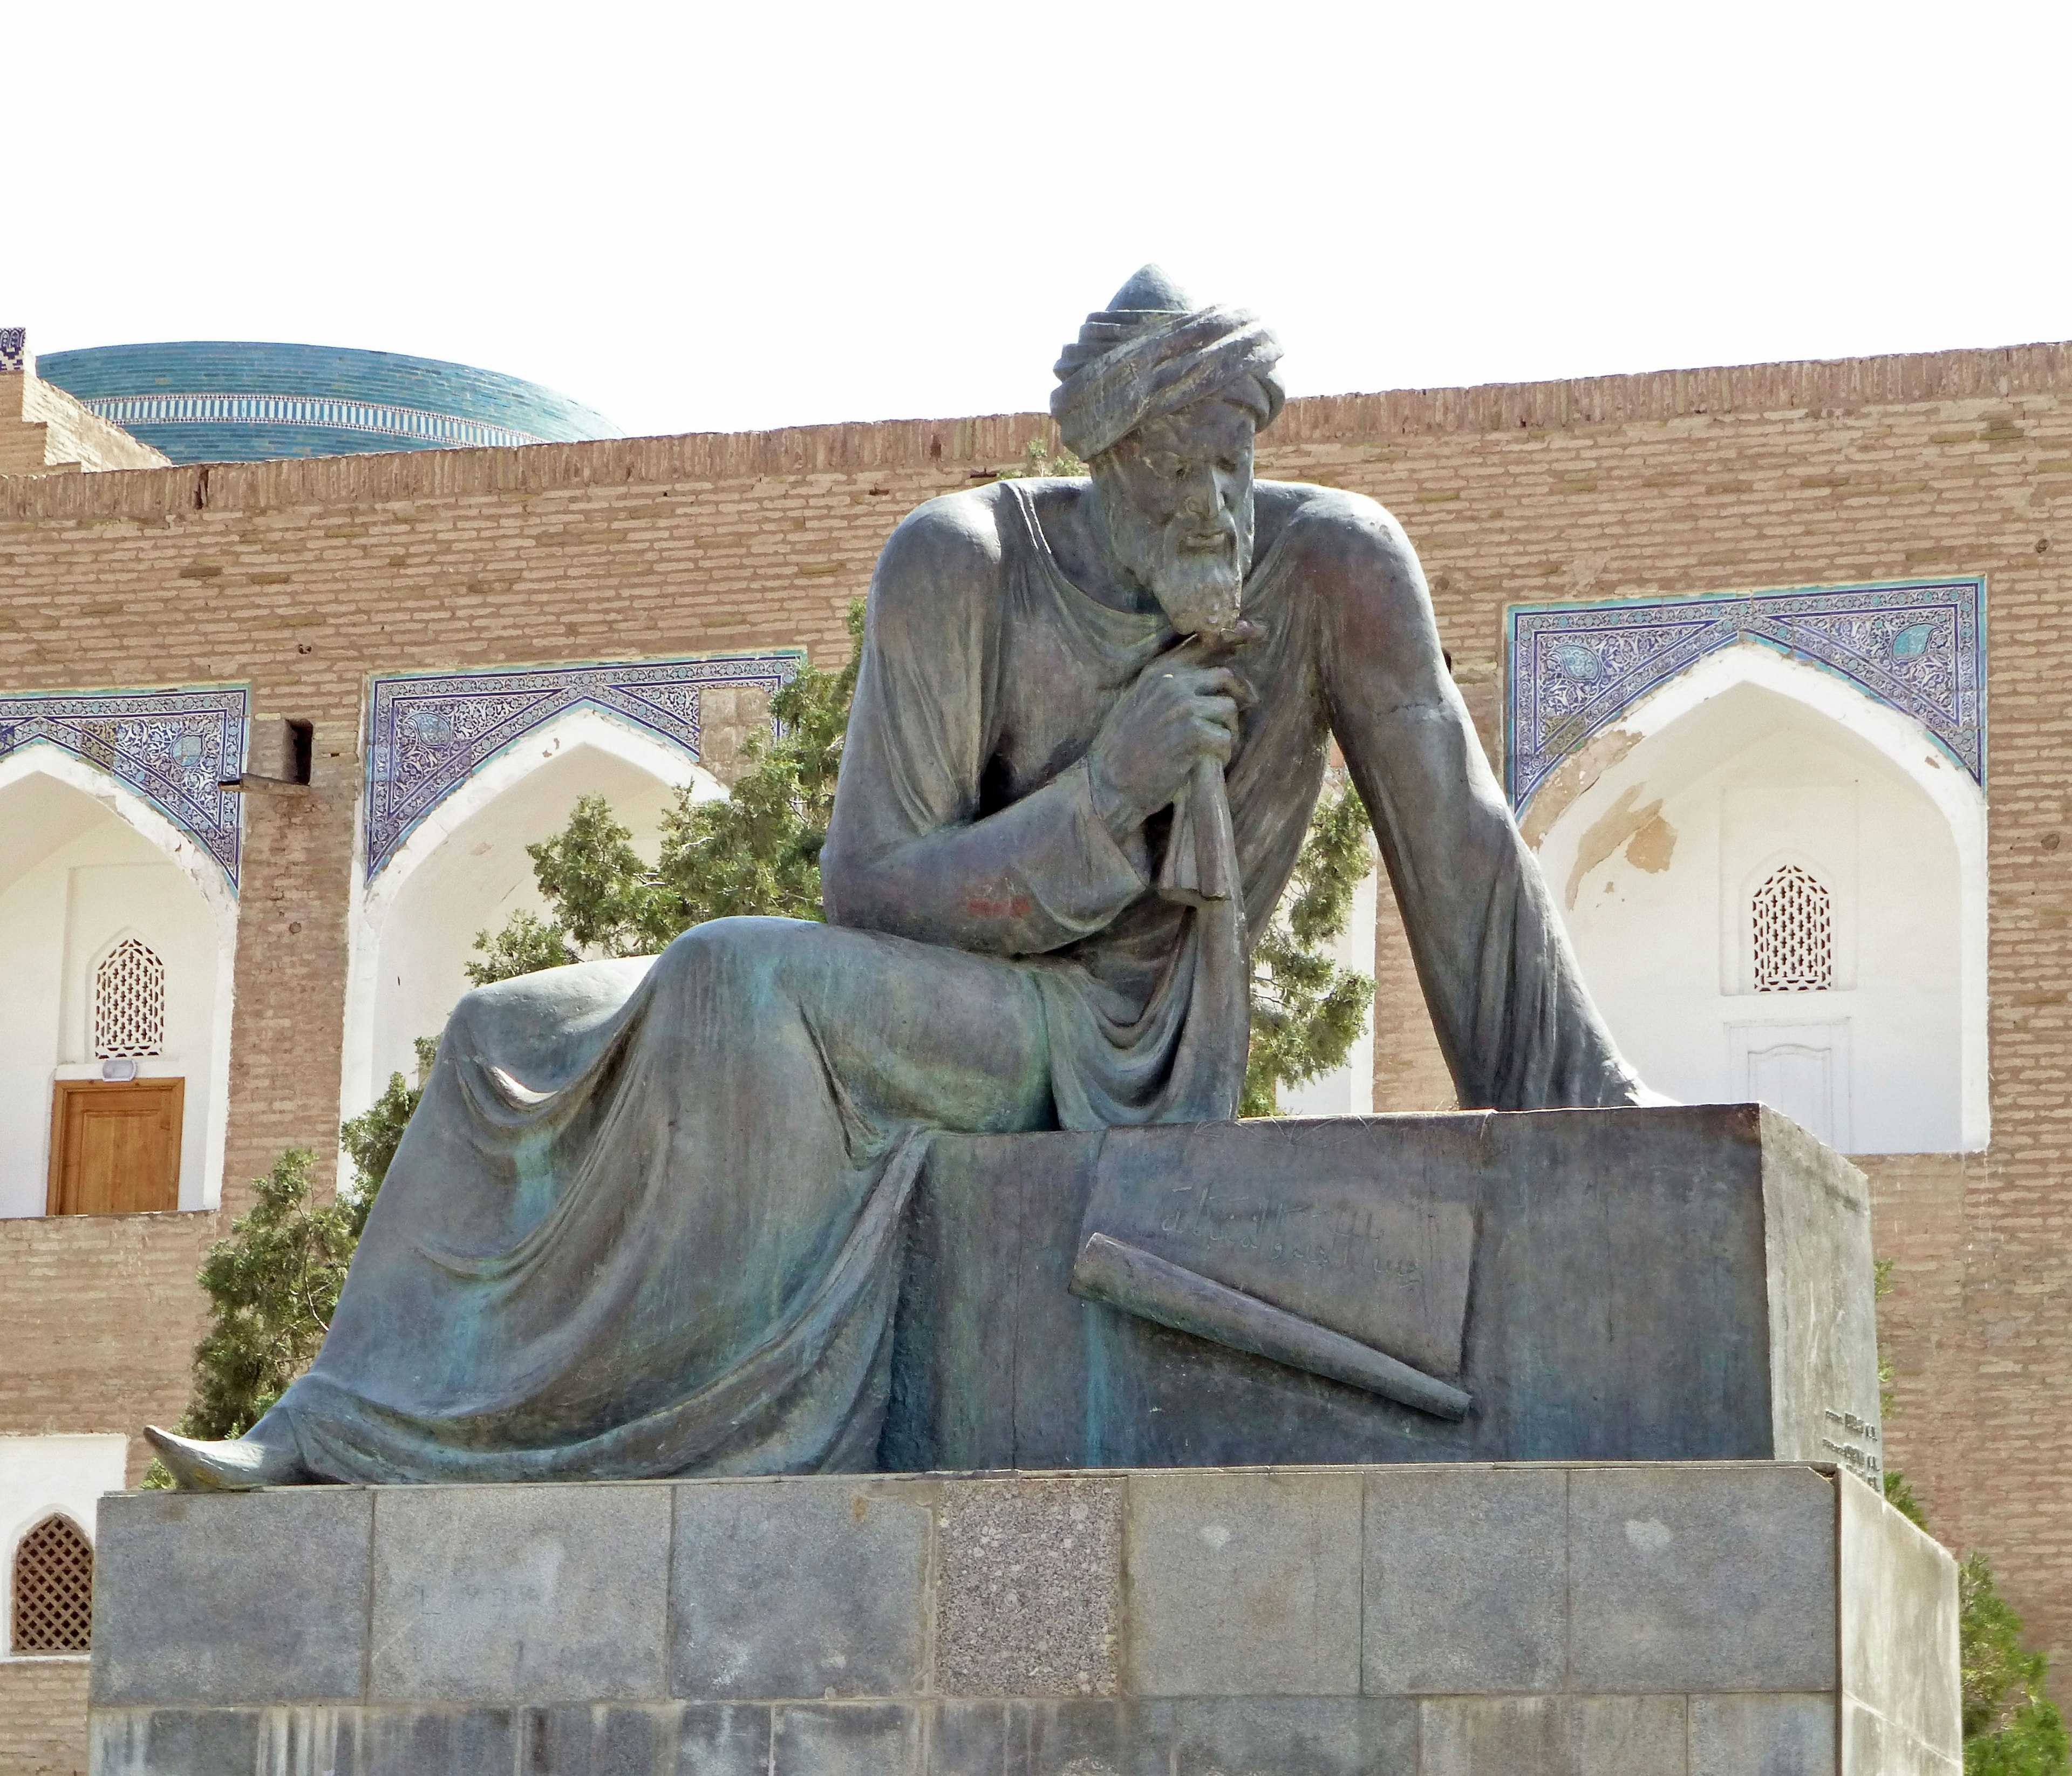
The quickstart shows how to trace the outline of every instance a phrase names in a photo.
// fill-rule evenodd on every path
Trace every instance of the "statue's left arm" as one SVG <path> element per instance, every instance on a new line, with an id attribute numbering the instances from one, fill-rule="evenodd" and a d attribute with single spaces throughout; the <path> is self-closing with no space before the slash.
<path id="1" fill-rule="evenodd" d="M 991 750 L 988 707 L 997 671 L 1001 604 L 998 545 L 988 508 L 961 494 L 929 502 L 904 520 L 888 542 L 873 581 L 857 689 L 846 735 L 833 815 L 821 861 L 824 901 L 829 921 L 982 953 L 1026 956 L 1057 950 L 1104 928 L 1145 889 L 1149 866 L 1141 833 L 1119 838 L 1105 824 L 1084 757 L 1017 801 L 986 812 L 980 791 Z"/>
<path id="2" fill-rule="evenodd" d="M 1328 494 L 1297 518 L 1320 622 L 1320 665 L 1330 722 L 1373 823 L 1436 1030 L 1463 1107 L 1511 1109 L 1631 1104 L 1642 1093 L 1591 1001 L 1544 882 L 1515 823 L 1444 660 L 1422 568 L 1399 524 L 1377 504 L 1355 495 Z"/>

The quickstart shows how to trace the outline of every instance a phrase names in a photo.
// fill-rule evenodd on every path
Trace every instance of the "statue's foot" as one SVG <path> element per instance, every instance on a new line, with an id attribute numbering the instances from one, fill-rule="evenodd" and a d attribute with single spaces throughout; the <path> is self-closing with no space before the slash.
<path id="1" fill-rule="evenodd" d="M 266 1443 L 249 1437 L 223 1441 L 193 1440 L 155 1427 L 146 1426 L 144 1433 L 180 1490 L 240 1491 L 273 1486 L 307 1483 L 315 1479 L 292 1442 Z"/>

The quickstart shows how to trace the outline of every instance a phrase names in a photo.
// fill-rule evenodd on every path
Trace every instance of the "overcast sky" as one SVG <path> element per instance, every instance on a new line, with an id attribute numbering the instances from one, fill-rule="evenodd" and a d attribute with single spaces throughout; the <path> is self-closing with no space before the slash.
<path id="1" fill-rule="evenodd" d="M 1030 409 L 1046 402 L 1057 349 L 1142 260 L 1165 263 L 1198 298 L 1254 306 L 1281 333 L 1290 392 L 1316 393 L 1988 345 L 2072 337 L 2072 4 L 1944 4 L 1359 5 L 1071 4 L 676 5 L 101 4 L 23 0 L 9 10 L 5 126 L 11 190 L 0 229 L 0 323 L 27 323 L 34 350 L 182 338 L 311 341 L 449 358 L 532 377 L 600 408 L 631 433 Z"/>

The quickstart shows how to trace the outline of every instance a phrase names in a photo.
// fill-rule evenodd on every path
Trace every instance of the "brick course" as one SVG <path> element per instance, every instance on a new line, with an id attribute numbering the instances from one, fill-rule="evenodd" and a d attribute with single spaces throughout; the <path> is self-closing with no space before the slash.
<path id="1" fill-rule="evenodd" d="M 70 1658 L 0 1661 L 0 1776 L 87 1776 L 88 1666 L 86 1659 Z"/>
<path id="2" fill-rule="evenodd" d="M 1992 1146 L 1988 1154 L 1873 1160 L 1880 1248 L 1898 1261 L 1884 1321 L 1900 1397 L 1888 1454 L 1917 1482 L 1945 1540 L 1990 1550 L 2037 1644 L 2072 1655 L 2072 1424 L 2056 1407 L 2072 1367 L 2065 1173 L 2072 1145 L 2066 1037 L 2072 776 L 2066 771 L 2072 656 L 2061 500 L 2072 499 L 2072 346 L 2047 347 L 1294 401 L 1261 444 L 1261 473 L 1345 486 L 1381 499 L 1402 518 L 1424 559 L 1454 672 L 1494 749 L 1506 602 L 1863 580 L 1950 570 L 1989 575 Z M 249 797 L 225 1204 L 287 1144 L 329 1152 L 335 1117 L 360 701 L 369 672 L 798 645 L 828 662 L 847 648 L 842 619 L 894 522 L 918 501 L 1013 464 L 1048 421 L 1022 416 L 0 480 L 0 686 L 12 691 L 249 679 L 257 711 L 314 720 L 315 768 L 310 790 Z M 0 1430 L 126 1429 L 179 1411 L 198 1306 L 182 1286 L 216 1216 L 127 1223 L 0 1224 L 0 1344 L 43 1353 L 0 1375 Z M 1377 1006 L 1376 1108 L 1432 1109 L 1449 1100 L 1400 933 L 1384 896 Z"/>

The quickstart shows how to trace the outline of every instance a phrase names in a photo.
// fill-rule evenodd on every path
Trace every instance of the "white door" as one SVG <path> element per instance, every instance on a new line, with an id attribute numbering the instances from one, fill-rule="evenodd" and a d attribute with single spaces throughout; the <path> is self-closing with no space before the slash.
<path id="1" fill-rule="evenodd" d="M 1738 1023 L 1729 1026 L 1731 1076 L 1749 1101 L 1760 1101 L 1782 1112 L 1839 1152 L 1849 1152 L 1848 1025 L 1846 1021 L 1824 1024 Z"/>

